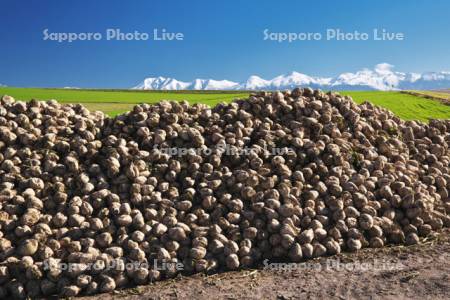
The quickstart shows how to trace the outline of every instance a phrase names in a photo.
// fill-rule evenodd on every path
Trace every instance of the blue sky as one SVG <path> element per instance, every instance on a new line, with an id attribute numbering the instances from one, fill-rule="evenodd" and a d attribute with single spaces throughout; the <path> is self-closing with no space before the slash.
<path id="1" fill-rule="evenodd" d="M 67 86 L 109 88 L 127 88 L 135 85 L 146 77 L 165 76 L 187 81 L 197 78 L 227 79 L 241 81 L 254 74 L 267 78 L 295 71 L 317 76 L 332 76 L 347 71 L 354 71 L 383 62 L 394 64 L 396 70 L 415 72 L 450 70 L 450 17 L 450 1 L 268 1 L 262 0 L 256 1 L 154 1 L 82 0 L 72 1 L 50 0 L 0 0 L 0 84 L 29 87 L 60 87 Z M 405 41 L 297 41 L 290 43 L 263 40 L 263 30 L 268 28 L 270 32 L 324 32 L 328 28 L 339 28 L 347 32 L 371 32 L 375 28 L 405 33 Z M 43 31 L 46 27 L 51 32 L 99 32 L 103 34 L 107 28 L 118 28 L 124 32 L 136 31 L 152 33 L 154 28 L 184 33 L 184 41 L 81 41 L 61 43 L 43 40 Z"/>

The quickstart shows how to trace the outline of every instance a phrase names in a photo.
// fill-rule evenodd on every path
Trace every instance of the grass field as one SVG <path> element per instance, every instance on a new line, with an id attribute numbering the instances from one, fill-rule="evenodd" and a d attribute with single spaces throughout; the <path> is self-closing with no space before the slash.
<path id="1" fill-rule="evenodd" d="M 195 92 L 179 92 L 120 90 L 89 90 L 67 89 L 20 88 L 0 87 L 0 95 L 8 94 L 16 99 L 26 101 L 32 99 L 44 100 L 55 99 L 62 103 L 82 103 L 91 110 L 100 110 L 112 116 L 129 110 L 135 105 L 141 103 L 154 103 L 164 99 L 169 100 L 186 100 L 192 103 L 205 103 L 209 105 L 214 105 L 223 101 L 227 102 L 239 97 L 246 97 L 248 93 L 210 92 L 203 93 Z"/>
<path id="2" fill-rule="evenodd" d="M 169 100 L 186 100 L 192 103 L 204 103 L 212 106 L 220 102 L 228 102 L 236 98 L 245 98 L 249 93 L 204 91 L 146 91 L 124 90 L 87 90 L 65 89 L 21 88 L 0 87 L 0 95 L 6 94 L 10 95 L 19 100 L 27 101 L 33 98 L 40 100 L 44 100 L 55 99 L 62 103 L 82 103 L 91 110 L 100 110 L 112 116 L 130 110 L 135 104 L 144 103 L 154 103 L 164 99 Z M 350 95 L 358 104 L 366 100 L 375 104 L 386 108 L 392 111 L 400 117 L 406 120 L 420 120 L 425 121 L 430 118 L 445 119 L 450 119 L 450 106 L 445 105 L 440 102 L 398 92 L 364 91 L 347 91 L 340 94 Z"/>
<path id="3" fill-rule="evenodd" d="M 413 90 L 410 92 L 416 93 L 427 96 L 430 96 L 438 98 L 450 100 L 450 90 L 434 91 L 425 91 Z"/>
<path id="4" fill-rule="evenodd" d="M 450 119 L 450 106 L 442 104 L 438 101 L 428 99 L 398 92 L 368 91 L 352 91 L 350 92 L 342 92 L 342 94 L 346 94 L 352 96 L 357 103 L 360 103 L 366 100 L 374 104 L 387 108 L 403 119 L 408 120 L 417 120 L 426 121 L 431 118 L 438 119 Z"/>

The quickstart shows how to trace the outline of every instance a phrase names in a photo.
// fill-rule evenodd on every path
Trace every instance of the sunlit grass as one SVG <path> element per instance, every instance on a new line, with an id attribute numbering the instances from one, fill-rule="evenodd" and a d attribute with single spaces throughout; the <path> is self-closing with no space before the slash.
<path id="1" fill-rule="evenodd" d="M 213 106 L 221 102 L 229 102 L 237 98 L 246 98 L 249 92 L 193 91 L 146 91 L 124 90 L 89 90 L 67 89 L 22 88 L 0 87 L 0 95 L 6 94 L 10 95 L 19 100 L 27 101 L 31 99 L 46 100 L 55 99 L 62 103 L 81 103 L 91 110 L 100 110 L 111 116 L 115 115 L 128 111 L 135 105 L 141 103 L 155 103 L 162 100 L 175 100 L 177 101 L 186 100 L 191 103 L 202 103 Z M 387 108 L 403 119 L 408 120 L 417 120 L 426 121 L 431 118 L 442 119 L 450 119 L 450 106 L 445 105 L 437 101 L 398 92 L 370 91 L 345 91 L 339 93 L 351 96 L 358 103 L 368 101 L 374 104 Z"/>

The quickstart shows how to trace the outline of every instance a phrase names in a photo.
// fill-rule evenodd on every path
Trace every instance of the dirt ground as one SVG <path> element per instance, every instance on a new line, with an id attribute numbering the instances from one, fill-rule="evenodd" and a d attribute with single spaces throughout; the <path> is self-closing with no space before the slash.
<path id="1" fill-rule="evenodd" d="M 346 254 L 312 260 L 297 264 L 274 265 L 266 262 L 259 269 L 208 275 L 198 275 L 183 277 L 126 290 L 118 291 L 112 294 L 103 294 L 90 297 L 78 298 L 85 300 L 128 299 L 231 299 L 325 299 L 329 298 L 346 299 L 450 299 L 450 231 L 446 230 L 433 239 L 425 240 L 423 244 L 409 247 L 397 246 L 374 250 L 367 249 L 354 254 Z"/>
<path id="2" fill-rule="evenodd" d="M 419 92 L 411 91 L 402 91 L 402 93 L 403 93 L 415 96 L 438 101 L 445 105 L 450 105 L 450 98 L 447 97 L 446 94 L 450 94 L 450 90 L 438 90 L 434 91 L 417 91 Z"/>

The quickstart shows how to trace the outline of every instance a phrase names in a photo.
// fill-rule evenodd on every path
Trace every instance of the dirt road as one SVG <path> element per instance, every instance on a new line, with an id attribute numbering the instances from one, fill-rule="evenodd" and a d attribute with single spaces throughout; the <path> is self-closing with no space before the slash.
<path id="1" fill-rule="evenodd" d="M 213 275 L 196 275 L 189 277 L 182 277 L 141 287 L 119 291 L 112 294 L 103 294 L 92 297 L 82 297 L 83 300 L 128 299 L 126 300 L 158 299 L 315 299 L 335 298 L 340 299 L 450 299 L 450 231 L 446 230 L 436 238 L 417 246 L 405 247 L 396 246 L 378 250 L 366 249 L 355 254 L 346 254 L 313 260 L 298 264 L 275 264 L 263 263 L 259 269 L 224 273 Z"/>

